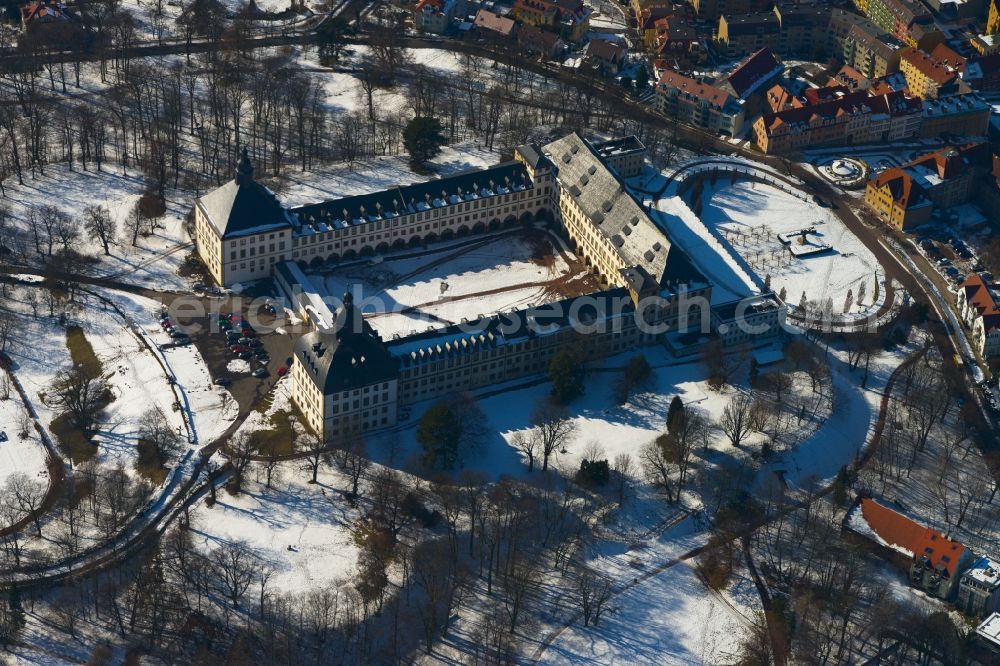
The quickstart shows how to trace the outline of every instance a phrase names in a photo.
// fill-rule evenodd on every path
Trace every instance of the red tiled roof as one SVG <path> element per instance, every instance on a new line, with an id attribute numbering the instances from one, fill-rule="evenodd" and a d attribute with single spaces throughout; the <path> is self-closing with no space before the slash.
<path id="1" fill-rule="evenodd" d="M 944 43 L 940 43 L 931 51 L 930 56 L 935 60 L 960 72 L 964 71 L 967 59 L 949 47 Z"/>
<path id="2" fill-rule="evenodd" d="M 474 20 L 474 24 L 478 27 L 494 31 L 504 35 L 510 35 L 515 27 L 515 22 L 511 19 L 499 15 L 484 9 L 480 9 L 477 13 Z"/>
<path id="3" fill-rule="evenodd" d="M 915 183 L 913 178 L 901 168 L 894 167 L 886 169 L 877 175 L 872 181 L 872 186 L 878 190 L 888 185 L 894 203 L 906 209 L 918 203 L 922 203 L 923 197 L 923 189 Z"/>
<path id="4" fill-rule="evenodd" d="M 852 89 L 860 88 L 868 81 L 867 77 L 856 69 L 848 65 L 844 65 L 835 75 L 831 77 L 829 85 L 838 86 L 845 85 Z"/>
<path id="5" fill-rule="evenodd" d="M 886 543 L 909 551 L 917 558 L 926 556 L 933 567 L 942 566 L 950 576 L 954 575 L 957 566 L 965 550 L 964 545 L 947 538 L 937 531 L 923 526 L 895 511 L 866 498 L 861 501 L 860 510 L 869 527 Z"/>
<path id="6" fill-rule="evenodd" d="M 970 307 L 974 308 L 979 316 L 983 318 L 984 329 L 988 333 L 1000 327 L 1000 310 L 989 284 L 977 273 L 971 273 L 959 287 L 964 290 L 966 301 Z"/>
<path id="7" fill-rule="evenodd" d="M 957 70 L 933 58 L 925 52 L 911 47 L 900 49 L 900 60 L 908 62 L 918 71 L 939 85 L 945 85 L 955 80 L 958 75 Z"/>
<path id="8" fill-rule="evenodd" d="M 659 85 L 669 88 L 675 88 L 722 108 L 732 99 L 730 94 L 718 88 L 683 75 L 673 70 L 667 70 L 660 76 Z"/>
<path id="9" fill-rule="evenodd" d="M 742 98 L 765 77 L 780 67 L 780 63 L 770 48 L 764 47 L 751 55 L 736 67 L 726 80 L 738 97 Z"/>

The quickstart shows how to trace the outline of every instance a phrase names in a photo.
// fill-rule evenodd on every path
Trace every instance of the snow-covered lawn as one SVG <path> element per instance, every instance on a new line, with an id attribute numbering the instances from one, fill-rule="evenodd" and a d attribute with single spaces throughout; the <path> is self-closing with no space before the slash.
<path id="1" fill-rule="evenodd" d="M 8 477 L 16 473 L 23 473 L 40 481 L 47 485 L 46 451 L 37 432 L 31 428 L 26 439 L 20 439 L 18 432 L 18 420 L 21 409 L 21 401 L 19 396 L 12 388 L 10 399 L 0 401 L 0 431 L 6 435 L 6 441 L 0 441 L 0 488 L 4 485 Z"/>
<path id="2" fill-rule="evenodd" d="M 244 492 L 235 497 L 220 489 L 216 504 L 209 508 L 203 503 L 191 512 L 193 539 L 196 546 L 205 554 L 226 542 L 243 541 L 275 571 L 271 589 L 286 593 L 301 593 L 320 588 L 335 581 L 350 579 L 356 571 L 358 551 L 352 539 L 351 527 L 360 516 L 360 511 L 351 508 L 338 491 L 346 486 L 332 474 L 321 474 L 318 485 L 307 484 L 307 476 L 297 463 L 285 463 L 269 489 L 254 481 L 245 484 Z"/>
<path id="3" fill-rule="evenodd" d="M 748 628 L 748 619 L 759 604 L 752 594 L 712 593 L 696 574 L 693 560 L 679 561 L 656 574 L 654 569 L 679 557 L 685 552 L 705 542 L 707 534 L 698 530 L 689 519 L 654 542 L 637 549 L 629 549 L 620 544 L 608 544 L 587 564 L 618 582 L 617 588 L 639 581 L 610 600 L 608 612 L 602 616 L 598 625 L 585 627 L 578 621 L 560 634 L 542 656 L 540 664 L 709 664 L 731 663 Z"/>
<path id="4" fill-rule="evenodd" d="M 243 542 L 275 572 L 272 589 L 287 593 L 301 593 L 350 579 L 356 570 L 358 551 L 352 539 L 352 527 L 362 514 L 360 507 L 352 507 L 340 493 L 349 487 L 349 482 L 330 465 L 322 465 L 316 484 L 308 484 L 311 474 L 302 460 L 281 463 L 274 472 L 271 489 L 266 487 L 266 473 L 261 465 L 251 465 L 241 494 L 235 496 L 224 490 L 219 490 L 214 507 L 201 502 L 191 514 L 195 545 L 205 554 L 226 542 Z M 270 416 L 290 409 L 290 381 L 285 379 L 278 382 L 269 397 L 266 410 L 251 412 L 238 431 L 250 433 L 271 428 Z M 301 425 L 294 428 L 301 435 Z"/>
<path id="5" fill-rule="evenodd" d="M 26 172 L 23 185 L 19 185 L 15 176 L 5 180 L 6 203 L 14 228 L 19 231 L 25 252 L 34 257 L 35 249 L 30 230 L 30 213 L 46 205 L 54 206 L 69 215 L 80 236 L 71 244 L 73 249 L 101 259 L 95 271 L 99 274 L 160 288 L 183 288 L 187 282 L 176 274 L 185 257 L 191 251 L 182 220 L 192 206 L 193 194 L 180 191 L 168 191 L 166 215 L 157 221 L 157 227 L 151 235 L 139 235 L 137 246 L 132 246 L 132 234 L 127 221 L 130 212 L 144 190 L 142 175 L 131 168 L 124 176 L 120 165 L 106 162 L 99 173 L 92 164 L 83 172 L 78 165 L 72 171 L 64 164 L 47 165 L 45 174 L 32 178 Z M 111 246 L 111 256 L 105 256 L 100 241 L 83 227 L 85 208 L 93 205 L 106 206 L 117 225 L 117 243 Z"/>

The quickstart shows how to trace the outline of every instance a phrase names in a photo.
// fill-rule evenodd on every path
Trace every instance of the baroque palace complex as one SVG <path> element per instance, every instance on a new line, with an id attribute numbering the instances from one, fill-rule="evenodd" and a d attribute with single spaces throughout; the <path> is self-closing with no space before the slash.
<path id="1" fill-rule="evenodd" d="M 310 426 L 324 440 L 395 425 L 400 406 L 547 371 L 549 362 L 558 349 L 573 345 L 586 358 L 598 358 L 664 340 L 667 334 L 707 325 L 727 343 L 776 335 L 784 320 L 785 306 L 772 294 L 761 294 L 744 313 L 757 335 L 725 331 L 735 306 L 731 302 L 706 312 L 693 303 L 711 303 L 712 286 L 631 192 L 623 179 L 640 173 L 646 149 L 633 137 L 594 144 L 573 133 L 543 146 L 532 144 L 517 147 L 513 161 L 418 184 L 294 208 L 284 208 L 273 193 L 254 180 L 252 163 L 245 151 L 233 180 L 200 198 L 195 205 L 196 237 L 200 256 L 220 286 L 272 277 L 290 306 L 313 327 L 295 343 L 291 396 Z M 583 296 L 385 340 L 368 324 L 349 293 L 334 312 L 303 270 L 310 265 L 350 259 L 492 229 L 536 222 L 555 224 L 606 287 Z"/>

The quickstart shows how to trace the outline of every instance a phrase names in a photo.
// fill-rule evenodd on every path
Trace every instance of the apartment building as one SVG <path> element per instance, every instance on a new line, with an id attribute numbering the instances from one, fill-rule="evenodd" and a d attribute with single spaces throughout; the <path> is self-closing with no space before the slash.
<path id="1" fill-rule="evenodd" d="M 872 548 L 908 570 L 911 585 L 941 599 L 950 599 L 956 594 L 962 573 L 971 565 L 974 558 L 972 551 L 959 542 L 951 540 L 936 530 L 923 526 L 904 515 L 869 498 L 862 498 L 847 516 L 846 525 L 850 531 L 868 540 Z"/>
<path id="2" fill-rule="evenodd" d="M 565 39 L 572 42 L 577 42 L 581 41 L 589 29 L 590 17 L 593 11 L 579 0 L 516 0 L 509 16 L 522 24 L 544 28 L 559 34 Z"/>
<path id="3" fill-rule="evenodd" d="M 464 0 L 419 0 L 414 7 L 414 24 L 419 31 L 437 34 L 443 34 L 448 30 L 456 16 L 463 16 L 466 10 Z"/>
<path id="4" fill-rule="evenodd" d="M 742 101 L 746 115 L 755 115 L 763 106 L 765 97 L 768 89 L 782 78 L 785 68 L 770 47 L 764 47 L 743 60 L 733 71 L 718 83 L 718 87 Z"/>
<path id="5" fill-rule="evenodd" d="M 976 93 L 945 95 L 936 99 L 922 100 L 922 116 L 919 136 L 923 138 L 939 138 L 943 136 L 955 136 L 974 137 L 987 136 L 992 108 L 989 102 Z"/>
<path id="6" fill-rule="evenodd" d="M 709 24 L 716 24 L 722 15 L 738 15 L 762 12 L 768 12 L 773 4 L 768 0 L 692 0 L 691 4 L 699 21 L 703 21 Z"/>
<path id="7" fill-rule="evenodd" d="M 951 64 L 933 57 L 927 52 L 910 47 L 906 47 L 900 51 L 900 70 L 906 78 L 907 86 L 912 94 L 925 99 L 936 99 L 941 95 L 953 94 L 959 91 L 959 71 Z"/>
<path id="8" fill-rule="evenodd" d="M 864 12 L 880 29 L 892 35 L 905 44 L 911 46 L 929 50 L 944 40 L 944 35 L 936 28 L 932 15 L 918 0 L 867 0 Z"/>
<path id="9" fill-rule="evenodd" d="M 984 556 L 975 560 L 970 568 L 964 573 L 960 579 L 957 599 L 955 605 L 962 612 L 974 618 L 984 617 L 1000 610 L 1000 563 Z"/>
<path id="10" fill-rule="evenodd" d="M 787 58 L 799 57 L 820 60 L 827 50 L 827 32 L 830 21 L 831 11 L 829 5 L 792 2 L 782 2 L 776 4 L 773 10 L 779 22 L 780 28 L 779 42 L 777 51 Z"/>
<path id="11" fill-rule="evenodd" d="M 764 153 L 783 153 L 815 146 L 832 145 L 851 145 L 899 140 L 916 136 L 921 128 L 921 107 L 919 98 L 909 97 L 900 92 L 872 95 L 862 90 L 854 91 L 832 88 L 832 96 L 822 89 L 806 90 L 805 105 L 780 111 L 765 111 L 752 126 L 756 143 Z"/>
<path id="12" fill-rule="evenodd" d="M 669 117 L 720 134 L 735 136 L 742 132 L 745 119 L 745 112 L 742 104 L 734 96 L 719 88 L 668 69 L 662 73 L 656 87 L 658 110 Z"/>
<path id="13" fill-rule="evenodd" d="M 1000 285 L 987 280 L 979 273 L 971 273 L 957 289 L 956 306 L 961 318 L 971 332 L 971 341 L 983 357 L 988 359 L 1000 356 Z"/>
<path id="14" fill-rule="evenodd" d="M 780 40 L 781 26 L 778 16 L 773 12 L 766 12 L 743 14 L 726 14 L 719 18 L 718 28 L 716 40 L 725 56 L 729 58 L 742 57 L 759 50 L 770 44 L 776 44 Z"/>
<path id="15" fill-rule="evenodd" d="M 827 36 L 829 50 L 832 55 L 870 79 L 879 78 L 898 71 L 899 63 L 899 52 L 903 44 L 866 17 L 839 9 L 832 9 Z"/>
<path id="16" fill-rule="evenodd" d="M 906 230 L 930 220 L 934 208 L 948 208 L 967 202 L 972 198 L 974 182 L 978 174 L 975 163 L 985 160 L 985 144 L 975 144 L 959 148 L 947 148 L 924 155 L 902 166 L 886 169 L 871 179 L 866 186 L 865 200 L 868 207 L 886 222 L 897 229 Z"/>

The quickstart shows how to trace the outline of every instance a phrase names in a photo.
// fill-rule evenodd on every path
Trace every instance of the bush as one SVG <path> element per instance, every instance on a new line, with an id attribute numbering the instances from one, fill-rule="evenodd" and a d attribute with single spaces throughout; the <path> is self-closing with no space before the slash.
<path id="1" fill-rule="evenodd" d="M 599 487 L 604 485 L 610 480 L 610 467 L 607 459 L 601 460 L 587 460 L 585 459 L 581 461 L 580 467 L 575 476 L 574 480 L 583 487 Z"/>
<path id="2" fill-rule="evenodd" d="M 70 458 L 75 466 L 88 461 L 96 455 L 98 448 L 80 431 L 73 427 L 71 415 L 64 412 L 52 420 L 49 427 L 64 454 Z"/>
<path id="3" fill-rule="evenodd" d="M 402 508 L 405 514 L 414 518 L 423 528 L 434 528 L 441 522 L 441 514 L 435 510 L 429 510 L 412 491 L 406 494 L 402 504 Z"/>

